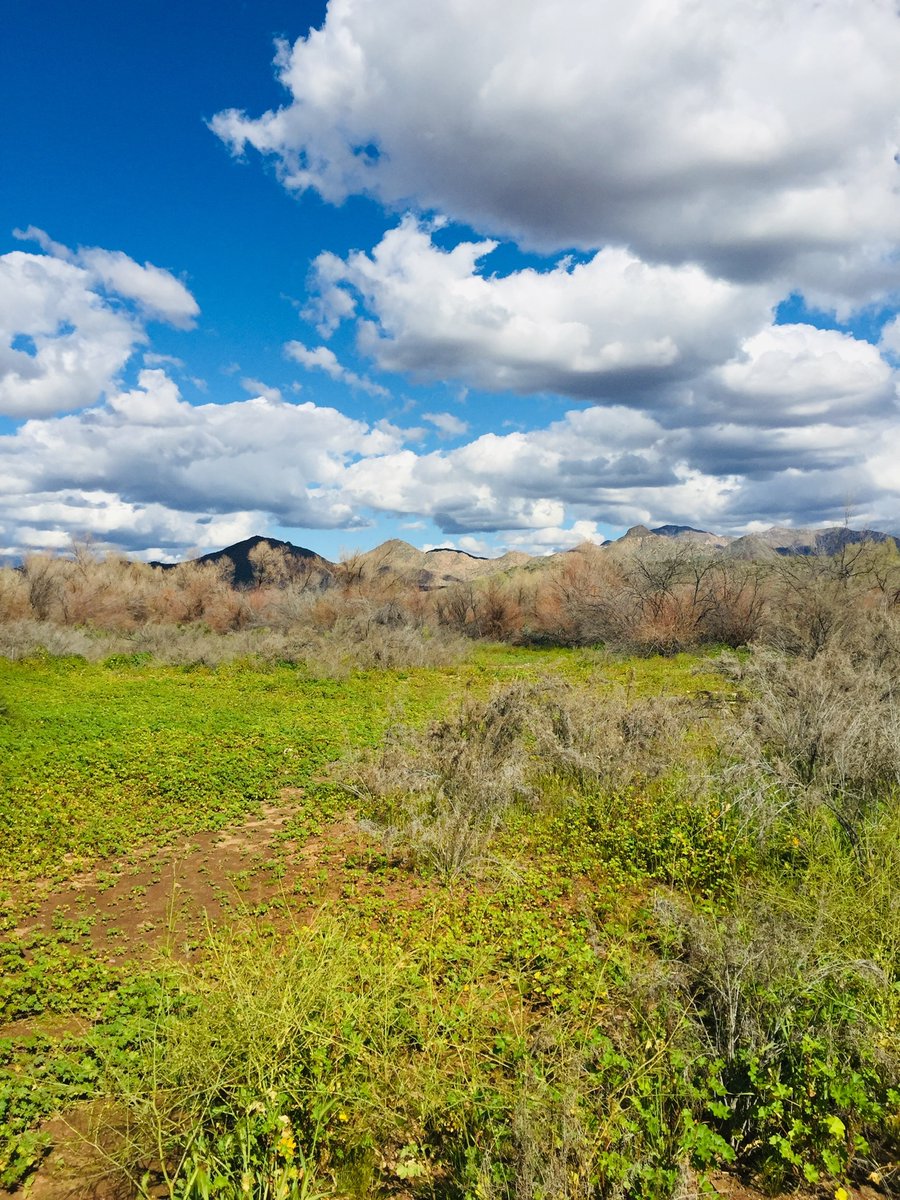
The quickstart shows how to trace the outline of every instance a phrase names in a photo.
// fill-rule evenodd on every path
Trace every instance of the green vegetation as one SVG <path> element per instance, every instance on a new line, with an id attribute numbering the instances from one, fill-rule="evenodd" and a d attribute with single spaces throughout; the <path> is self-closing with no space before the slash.
<path id="1" fill-rule="evenodd" d="M 45 1119 L 67 1113 L 98 1170 L 116 1172 L 135 1196 L 301 1198 L 405 1195 L 462 1200 L 550 1200 L 688 1195 L 715 1168 L 739 1171 L 771 1191 L 805 1182 L 897 1184 L 900 1146 L 900 766 L 892 644 L 857 638 L 791 661 L 769 649 L 728 657 L 625 658 L 593 650 L 542 650 L 476 644 L 465 661 L 318 676 L 308 665 L 257 659 L 175 667 L 141 653 L 94 662 L 43 654 L 0 664 L 0 900 L 0 1188 L 28 1180 L 60 1135 Z M 228 876 L 230 908 L 185 931 L 175 918 L 133 924 L 159 863 L 194 853 L 198 889 L 226 850 L 190 851 L 191 839 L 246 828 L 275 807 L 283 817 Z"/>

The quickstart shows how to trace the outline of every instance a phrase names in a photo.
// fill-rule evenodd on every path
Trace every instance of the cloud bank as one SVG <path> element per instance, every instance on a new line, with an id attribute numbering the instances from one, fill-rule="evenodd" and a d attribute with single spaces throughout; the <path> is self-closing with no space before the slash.
<path id="1" fill-rule="evenodd" d="M 211 127 L 237 154 L 250 147 L 275 158 L 284 185 L 298 192 L 311 188 L 333 203 L 363 192 L 388 205 L 439 211 L 480 230 L 544 251 L 622 245 L 649 261 L 696 262 L 714 274 L 737 280 L 777 279 L 808 291 L 853 298 L 897 285 L 888 253 L 900 234 L 897 153 L 900 143 L 900 23 L 893 0 L 671 0 L 531 2 L 496 0 L 489 7 L 472 0 L 425 9 L 413 0 L 331 0 L 323 28 L 280 48 L 276 65 L 289 102 L 257 117 L 234 108 L 216 115 Z"/>
<path id="2" fill-rule="evenodd" d="M 188 405 L 163 370 L 142 371 L 139 384 L 77 414 L 30 420 L 12 435 L 0 438 L 0 546 L 64 545 L 70 535 L 94 534 L 130 550 L 209 548 L 265 527 L 268 522 L 310 529 L 358 528 L 382 516 L 428 517 L 449 535 L 499 534 L 499 542 L 539 550 L 596 532 L 597 522 L 620 525 L 658 520 L 660 513 L 680 522 L 737 531 L 756 521 L 839 519 L 849 498 L 861 520 L 886 528 L 900 527 L 900 482 L 895 465 L 900 451 L 895 398 L 885 407 L 879 363 L 872 364 L 868 409 L 848 424 L 839 405 L 847 387 L 861 387 L 857 344 L 836 355 L 827 339 L 809 358 L 809 372 L 832 368 L 837 413 L 801 423 L 673 425 L 624 405 L 578 407 L 543 428 L 477 437 L 452 448 L 423 452 L 414 445 L 422 431 L 353 420 L 332 407 L 288 402 L 269 395 L 223 404 Z M 756 339 L 744 352 L 728 385 L 749 405 L 759 402 L 770 341 Z M 425 418 L 459 437 L 464 430 L 438 413 Z M 798 373 L 797 404 L 807 403 L 803 372 Z"/>
<path id="3" fill-rule="evenodd" d="M 312 280 L 319 299 L 311 308 L 327 330 L 353 315 L 359 318 L 359 347 L 383 369 L 411 374 L 426 380 L 455 379 L 485 390 L 526 394 L 545 391 L 587 399 L 611 399 L 689 377 L 735 352 L 744 334 L 755 331 L 770 319 L 774 300 L 765 288 L 741 286 L 708 276 L 699 266 L 649 266 L 624 249 L 603 249 L 582 265 L 565 262 L 549 270 L 522 269 L 501 276 L 485 274 L 485 260 L 496 247 L 496 242 L 461 242 L 448 251 L 435 245 L 428 229 L 410 216 L 386 234 L 370 254 L 356 252 L 344 260 L 328 252 L 317 257 Z"/>

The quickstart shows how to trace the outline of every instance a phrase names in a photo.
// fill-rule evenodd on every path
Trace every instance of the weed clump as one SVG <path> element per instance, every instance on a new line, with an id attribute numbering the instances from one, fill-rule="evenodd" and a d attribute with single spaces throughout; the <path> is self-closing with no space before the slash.
<path id="1" fill-rule="evenodd" d="M 585 1019 L 530 1012 L 513 977 L 501 973 L 503 946 L 484 942 L 477 954 L 464 956 L 439 923 L 431 944 L 404 948 L 382 937 L 366 941 L 322 920 L 276 948 L 253 933 L 215 939 L 204 962 L 168 979 L 155 1016 L 142 1027 L 127 1056 L 110 1055 L 105 1068 L 110 1120 L 119 1141 L 113 1164 L 140 1197 L 164 1193 L 193 1200 L 207 1195 L 300 1198 L 398 1193 L 512 1200 L 540 1197 L 581 1200 L 620 1195 L 646 1200 L 671 1194 L 692 1159 L 706 1161 L 723 1142 L 691 1115 L 703 1094 L 686 1078 L 684 1055 L 658 1022 L 625 1015 L 614 1033 L 597 1026 L 596 990 L 603 970 L 599 963 L 584 992 Z"/>
<path id="2" fill-rule="evenodd" d="M 486 703 L 469 698 L 453 718 L 436 722 L 424 731 L 397 730 L 386 739 L 379 752 L 360 761 L 349 781 L 352 789 L 365 803 L 364 829 L 378 834 L 390 852 L 401 849 L 449 883 L 485 864 L 490 844 L 511 804 L 531 796 L 529 756 L 523 745 L 530 721 L 530 688 L 519 683 L 497 691 Z"/>
<path id="3" fill-rule="evenodd" d="M 744 662 L 729 660 L 723 667 L 746 688 L 747 700 L 739 717 L 727 726 L 725 743 L 747 776 L 756 781 L 746 793 L 756 807 L 752 820 L 761 831 L 770 828 L 788 808 L 825 808 L 839 824 L 851 845 L 856 845 L 865 819 L 900 784 L 900 690 L 893 664 L 859 654 L 854 656 L 837 646 L 824 649 L 812 659 L 792 657 L 759 647 Z"/>
<path id="4" fill-rule="evenodd" d="M 215 938 L 202 965 L 172 976 L 156 1017 L 129 1062 L 109 1060 L 107 1085 L 114 1100 L 110 1112 L 121 1133 L 116 1165 L 142 1197 L 161 1182 L 170 1196 L 199 1197 L 208 1194 L 299 1199 L 345 1191 L 363 1195 L 377 1178 L 387 1185 L 430 1181 L 445 1172 L 471 1127 L 479 1090 L 498 1085 L 489 1050 L 506 1019 L 486 1007 L 470 976 L 453 989 L 442 985 L 426 963 L 384 942 L 373 949 L 326 922 L 313 928 L 299 930 L 278 949 L 254 931 Z"/>
<path id="5" fill-rule="evenodd" d="M 896 1002 L 890 974 L 874 958 L 857 956 L 851 947 L 823 936 L 816 924 L 804 922 L 794 903 L 786 907 L 763 894 L 743 894 L 741 908 L 731 913 L 711 913 L 659 896 L 656 905 L 664 959 L 670 965 L 664 1006 L 673 1025 L 690 1016 L 683 1029 L 694 1072 L 703 1071 L 708 1081 L 705 1118 L 744 1168 L 761 1176 L 773 1187 L 783 1187 L 799 1175 L 809 1182 L 855 1174 L 862 1178 L 898 1149 L 884 1144 L 900 1092 L 900 1043 L 886 1034 L 895 1019 Z"/>
<path id="6" fill-rule="evenodd" d="M 378 835 L 390 851 L 402 850 L 449 882 L 485 866 L 493 840 L 511 806 L 542 805 L 550 779 L 561 785 L 620 788 L 671 769 L 672 757 L 684 736 L 684 723 L 674 703 L 658 698 L 631 701 L 620 694 L 573 686 L 560 678 L 547 677 L 537 683 L 519 682 L 495 689 L 487 701 L 468 698 L 452 718 L 435 722 L 424 731 L 395 729 L 377 752 L 357 762 L 348 778 L 351 789 L 363 802 L 363 828 Z"/>

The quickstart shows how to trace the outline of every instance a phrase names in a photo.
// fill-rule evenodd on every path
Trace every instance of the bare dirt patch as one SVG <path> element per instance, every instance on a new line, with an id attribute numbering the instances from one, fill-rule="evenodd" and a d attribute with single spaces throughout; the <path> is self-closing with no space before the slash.
<path id="1" fill-rule="evenodd" d="M 41 1130 L 52 1139 L 53 1146 L 38 1171 L 29 1181 L 26 1189 L 9 1192 L 0 1188 L 0 1200 L 82 1200 L 125 1200 L 134 1195 L 133 1189 L 116 1173 L 111 1172 L 106 1154 L 112 1148 L 109 1132 L 98 1132 L 103 1126 L 97 1121 L 98 1107 L 86 1104 L 44 1123 Z"/>
<path id="2" fill-rule="evenodd" d="M 387 899 L 413 905 L 425 889 L 420 881 L 404 872 L 372 872 L 366 865 L 381 854 L 373 839 L 359 829 L 352 811 L 326 826 L 319 834 L 301 840 L 291 834 L 291 822 L 303 808 L 303 793 L 286 788 L 277 803 L 262 805 L 243 823 L 222 830 L 198 833 L 163 848 L 146 848 L 123 859 L 108 860 L 32 898 L 28 915 L 13 932 L 16 937 L 65 931 L 108 962 L 133 962 L 161 949 L 182 957 L 198 949 L 216 927 L 246 916 L 268 919 L 277 929 L 308 923 L 322 908 L 375 888 Z"/>
<path id="3" fill-rule="evenodd" d="M 292 820 L 307 810 L 302 792 L 287 789 L 274 804 L 260 805 L 246 821 L 222 830 L 195 834 L 165 848 L 149 848 L 117 860 L 108 860 L 30 898 L 29 914 L 14 931 L 15 936 L 60 933 L 106 961 L 137 962 L 165 951 L 184 958 L 202 950 L 211 930 L 245 916 L 262 917 L 283 931 L 312 921 L 321 910 L 373 891 L 389 901 L 414 906 L 428 888 L 404 870 L 383 871 L 384 857 L 372 838 L 360 831 L 352 811 L 309 838 L 292 836 Z M 29 1196 L 29 1200 L 123 1200 L 134 1193 L 110 1172 L 102 1151 L 97 1149 L 93 1106 L 85 1105 L 45 1122 L 42 1129 L 53 1145 L 24 1193 L 0 1191 L 0 1200 Z M 84 1034 L 91 1024 L 83 1018 L 45 1015 L 9 1022 L 0 1029 L 0 1036 L 21 1041 L 36 1036 L 64 1039 Z"/>
<path id="4" fill-rule="evenodd" d="M 189 952 L 210 928 L 238 916 L 250 914 L 303 920 L 303 912 L 340 891 L 335 879 L 348 855 L 361 852 L 367 843 L 350 814 L 301 846 L 284 832 L 299 808 L 299 795 L 286 791 L 275 804 L 261 805 L 244 823 L 218 831 L 199 833 L 161 849 L 147 849 L 121 860 L 110 860 L 40 895 L 31 907 L 31 914 L 14 932 L 19 936 L 68 928 L 88 936 L 98 954 L 110 960 L 130 960 L 163 946 L 177 953 Z"/>

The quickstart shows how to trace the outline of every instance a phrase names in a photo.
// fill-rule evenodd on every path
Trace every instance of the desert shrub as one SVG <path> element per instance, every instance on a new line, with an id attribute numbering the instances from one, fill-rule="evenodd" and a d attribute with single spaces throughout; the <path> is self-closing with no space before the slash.
<path id="1" fill-rule="evenodd" d="M 130 632 L 110 633 L 83 627 L 62 626 L 47 622 L 24 621 L 0 623 L 0 655 L 14 660 L 41 653 L 57 656 L 74 656 L 90 661 L 101 661 L 118 657 L 148 656 L 161 663 L 169 665 L 207 665 L 213 667 L 240 659 L 255 659 L 263 661 L 289 661 L 291 647 L 285 638 L 265 631 L 247 631 L 229 634 L 219 634 L 199 624 L 180 626 L 145 624 Z"/>
<path id="2" fill-rule="evenodd" d="M 897 1015 L 892 977 L 873 959 L 854 956 L 853 948 L 823 935 L 820 924 L 804 921 L 795 904 L 776 903 L 771 896 L 751 892 L 739 897 L 734 915 L 705 912 L 665 896 L 657 902 L 664 956 L 672 967 L 668 980 L 671 1021 L 691 1016 L 687 1032 L 696 1036 L 699 1054 L 693 1062 L 714 1079 L 706 1105 L 707 1119 L 731 1147 L 739 1162 L 778 1187 L 798 1178 L 813 1182 L 823 1175 L 838 1179 L 872 1170 L 896 1149 L 883 1142 L 900 1097 L 900 1048 L 890 1032 Z"/>
<path id="3" fill-rule="evenodd" d="M 42 553 L 33 553 L 26 556 L 22 565 L 22 575 L 25 580 L 31 614 L 38 620 L 46 620 L 52 617 L 64 619 L 64 584 L 65 564 L 53 555 Z"/>
<path id="4" fill-rule="evenodd" d="M 623 631 L 626 643 L 645 653 L 674 654 L 699 642 L 698 624 L 702 613 L 699 596 L 710 560 L 687 545 L 668 548 L 662 553 L 653 545 L 634 550 L 622 565 L 624 588 L 633 614 L 630 628 Z"/>
<path id="5" fill-rule="evenodd" d="M 599 643 L 644 654 L 673 654 L 705 643 L 742 646 L 759 634 L 767 604 L 765 569 L 758 564 L 723 559 L 707 549 L 689 544 L 658 545 L 653 543 L 614 554 L 583 548 L 564 557 L 548 577 L 538 583 L 531 605 L 530 621 L 533 634 L 566 644 L 590 645 Z"/>
<path id="6" fill-rule="evenodd" d="M 354 765 L 348 780 L 355 794 L 363 800 L 368 829 L 379 834 L 389 849 L 401 848 L 449 882 L 483 864 L 492 838 L 510 804 L 529 794 L 529 757 L 522 744 L 530 717 L 530 688 L 522 683 L 499 689 L 485 702 L 469 698 L 452 718 L 433 723 L 426 731 L 400 729 L 390 732 L 378 752 Z"/>
<path id="7" fill-rule="evenodd" d="M 149 618 L 151 592 L 154 573 L 145 566 L 115 555 L 100 555 L 87 543 L 76 543 L 73 548 L 72 559 L 57 560 L 62 580 L 65 620 L 69 624 L 111 631 L 128 631 Z"/>
<path id="8" fill-rule="evenodd" d="M 622 789 L 641 779 L 651 779 L 670 769 L 683 751 L 686 731 L 685 705 L 670 697 L 660 696 L 629 698 L 623 690 L 599 689 L 595 686 L 576 686 L 559 679 L 547 679 L 533 689 L 529 726 L 535 741 L 536 759 L 544 772 L 582 784 L 600 783 L 609 788 Z"/>
<path id="9" fill-rule="evenodd" d="M 603 557 L 592 547 L 583 547 L 561 557 L 546 575 L 537 577 L 530 606 L 531 610 L 530 621 L 532 638 L 558 644 L 587 646 L 600 644 L 619 645 L 624 643 L 635 619 L 632 600 L 626 593 L 618 563 Z"/>
<path id="10" fill-rule="evenodd" d="M 477 637 L 493 641 L 515 641 L 521 633 L 524 617 L 519 597 L 511 587 L 503 581 L 489 576 L 474 592 L 474 632 Z"/>
<path id="11" fill-rule="evenodd" d="M 440 625 L 463 634 L 472 634 L 474 619 L 474 586 L 470 583 L 458 583 L 436 591 L 433 601 L 434 612 Z"/>
<path id="12" fill-rule="evenodd" d="M 772 565 L 769 581 L 771 599 L 760 635 L 761 640 L 787 653 L 812 658 L 827 647 L 839 646 L 849 650 L 865 648 L 873 636 L 872 621 L 877 627 L 895 606 L 896 555 L 869 543 L 855 543 L 845 547 L 836 554 L 787 557 Z"/>
<path id="13" fill-rule="evenodd" d="M 623 695 L 575 686 L 555 677 L 535 683 L 517 683 L 495 689 L 488 701 L 468 698 L 453 717 L 433 723 L 427 730 L 393 730 L 377 752 L 353 765 L 347 782 L 362 801 L 368 829 L 379 834 L 390 850 L 401 849 L 451 881 L 485 863 L 489 847 L 511 805 L 522 802 L 541 803 L 551 779 L 558 788 L 573 785 L 621 789 L 671 770 L 673 757 L 684 740 L 685 726 L 677 705 L 661 697 L 628 701 Z"/>
<path id="14" fill-rule="evenodd" d="M 754 818 L 761 826 L 770 823 L 778 812 L 794 807 L 826 806 L 853 843 L 869 811 L 900 782 L 900 695 L 894 671 L 876 660 L 851 656 L 838 646 L 823 649 L 815 658 L 790 657 L 765 648 L 756 648 L 747 660 L 723 659 L 721 665 L 747 689 L 747 700 L 739 718 L 725 725 L 724 741 L 743 770 L 754 776 L 758 785 L 749 787 L 746 799 L 759 808 Z M 771 809 L 768 821 L 763 811 Z"/>
<path id="15" fill-rule="evenodd" d="M 458 583 L 437 592 L 432 602 L 437 622 L 470 638 L 494 641 L 515 641 L 521 639 L 525 618 L 523 604 L 524 594 L 502 578 L 490 577 L 473 582 Z"/>
<path id="16" fill-rule="evenodd" d="M 282 642 L 274 643 L 251 631 L 243 634 L 218 634 L 198 624 L 184 626 L 144 625 L 129 633 L 108 633 L 82 627 L 62 626 L 47 622 L 24 621 L 0 624 L 0 655 L 15 660 L 41 653 L 57 656 L 74 656 L 90 661 L 101 661 L 120 656 L 128 657 L 147 655 L 164 664 L 175 665 L 201 664 L 213 666 L 243 658 L 280 657 Z"/>
<path id="17" fill-rule="evenodd" d="M 121 650 L 127 643 L 121 638 L 113 636 L 94 636 L 87 630 L 31 620 L 0 622 L 0 656 L 16 661 L 40 653 L 61 657 L 74 656 L 93 661 L 97 661 Z"/>
<path id="18" fill-rule="evenodd" d="M 703 643 L 737 648 L 748 645 L 758 639 L 764 627 L 769 607 L 765 568 L 762 564 L 712 560 L 704 574 L 697 592 L 699 609 L 697 625 Z"/>
<path id="19" fill-rule="evenodd" d="M 390 604 L 373 609 L 367 605 L 340 616 L 328 631 L 311 640 L 303 660 L 314 674 L 336 677 L 345 676 L 355 670 L 378 669 L 401 669 L 448 666 L 463 661 L 470 653 L 470 646 L 464 638 L 447 629 L 433 629 L 424 624 L 409 622 L 404 611 Z"/>
<path id="20" fill-rule="evenodd" d="M 320 597 L 319 589 L 307 587 L 289 582 L 286 586 L 274 593 L 266 608 L 266 623 L 278 631 L 287 632 L 296 628 L 309 628 L 314 626 L 313 610 Z"/>
<path id="21" fill-rule="evenodd" d="M 15 621 L 24 619 L 30 615 L 30 609 L 27 583 L 23 572 L 8 568 L 0 568 L 0 622 Z"/>
<path id="22" fill-rule="evenodd" d="M 179 627 L 147 626 L 133 634 L 131 643 L 136 652 L 150 652 L 157 661 L 173 664 L 201 663 L 212 666 L 243 659 L 272 663 L 283 662 L 305 666 L 314 676 L 342 678 L 356 670 L 405 668 L 449 665 L 459 661 L 469 653 L 467 642 L 447 632 L 413 628 L 407 625 L 392 626 L 357 617 L 338 622 L 327 633 L 296 625 L 289 630 L 262 627 L 229 633 L 215 633 L 196 624 Z"/>
<path id="23" fill-rule="evenodd" d="M 252 622 L 253 610 L 246 594 L 232 588 L 230 567 L 223 563 L 186 562 L 165 571 L 157 569 L 154 573 L 154 586 L 149 595 L 149 619 L 154 623 L 172 625 L 200 622 L 218 633 L 243 628 Z"/>
<path id="24" fill-rule="evenodd" d="M 216 632 L 198 623 L 179 626 L 148 624 L 135 631 L 128 642 L 132 653 L 149 655 L 157 662 L 169 665 L 203 665 L 214 667 L 230 662 L 242 660 L 270 661 L 289 660 L 286 641 L 283 636 L 261 629 L 248 629 L 231 632 Z"/>
<path id="25" fill-rule="evenodd" d="M 872 606 L 861 605 L 856 610 L 854 620 L 845 625 L 838 647 L 852 660 L 877 669 L 889 670 L 895 673 L 900 665 L 900 622 L 896 611 L 884 605 Z"/>

